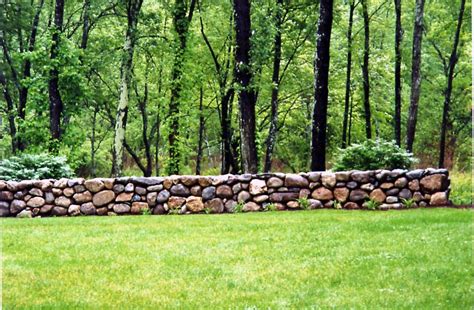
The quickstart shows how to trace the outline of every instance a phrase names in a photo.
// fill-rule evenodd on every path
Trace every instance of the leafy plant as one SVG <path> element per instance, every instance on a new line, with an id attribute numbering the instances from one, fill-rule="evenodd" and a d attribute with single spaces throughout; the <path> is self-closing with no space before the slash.
<path id="1" fill-rule="evenodd" d="M 212 209 L 208 207 L 204 208 L 204 213 L 206 214 L 210 214 L 212 211 Z"/>
<path id="2" fill-rule="evenodd" d="M 0 161 L 0 179 L 7 180 L 13 180 L 17 181 L 29 179 L 58 179 L 64 177 L 69 178 L 74 176 L 73 171 L 67 163 L 65 157 L 55 156 L 47 154 L 32 155 L 30 154 L 21 154 L 23 155 L 13 157 Z"/>
<path id="3" fill-rule="evenodd" d="M 375 140 L 367 140 L 361 144 L 354 144 L 347 148 L 340 150 L 340 154 L 334 164 L 333 169 L 335 171 L 350 170 L 368 170 L 383 169 L 408 168 L 414 164 L 417 161 L 412 154 L 407 152 L 403 149 L 396 145 L 395 141 Z"/>
<path id="4" fill-rule="evenodd" d="M 342 203 L 340 201 L 336 200 L 335 200 L 333 204 L 333 208 L 336 209 L 342 209 Z"/>
<path id="5" fill-rule="evenodd" d="M 141 215 L 151 215 L 152 213 L 150 209 L 148 208 L 144 208 L 142 209 L 141 210 Z"/>
<path id="6" fill-rule="evenodd" d="M 234 209 L 234 213 L 242 213 L 243 211 L 244 204 L 243 202 L 239 202 L 235 205 Z"/>
<path id="7" fill-rule="evenodd" d="M 170 209 L 169 212 L 170 215 L 179 215 L 181 210 L 178 208 L 174 209 Z"/>
<path id="8" fill-rule="evenodd" d="M 297 201 L 299 205 L 300 208 L 304 210 L 308 210 L 310 206 L 309 200 L 306 198 L 301 198 L 297 199 Z"/>
<path id="9" fill-rule="evenodd" d="M 267 211 L 276 211 L 277 209 L 275 204 L 274 203 L 270 203 L 268 204 L 267 204 L 265 208 L 266 208 Z"/>
<path id="10" fill-rule="evenodd" d="M 369 210 L 376 210 L 380 205 L 381 204 L 377 201 L 373 199 L 368 199 L 363 205 L 363 207 L 367 208 Z"/>
<path id="11" fill-rule="evenodd" d="M 403 198 L 401 198 L 402 204 L 405 208 L 412 208 L 415 203 L 414 199 L 412 198 L 407 199 Z"/>

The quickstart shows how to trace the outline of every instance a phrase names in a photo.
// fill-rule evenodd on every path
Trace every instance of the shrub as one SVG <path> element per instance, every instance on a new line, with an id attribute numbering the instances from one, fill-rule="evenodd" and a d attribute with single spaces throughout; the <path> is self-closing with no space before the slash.
<path id="1" fill-rule="evenodd" d="M 17 181 L 29 179 L 50 179 L 48 178 L 58 179 L 62 177 L 73 177 L 73 172 L 67 163 L 65 157 L 61 157 L 44 154 L 37 155 L 23 154 L 22 155 L 13 157 L 0 161 L 0 179 L 5 180 L 13 180 Z"/>
<path id="2" fill-rule="evenodd" d="M 396 145 L 394 141 L 374 140 L 368 140 L 361 144 L 355 144 L 345 149 L 341 149 L 340 152 L 341 152 L 333 166 L 333 171 L 354 170 L 365 170 L 388 169 L 394 169 L 398 168 L 405 169 L 409 167 L 416 162 L 416 160 L 411 153 L 406 152 L 405 150 Z"/>

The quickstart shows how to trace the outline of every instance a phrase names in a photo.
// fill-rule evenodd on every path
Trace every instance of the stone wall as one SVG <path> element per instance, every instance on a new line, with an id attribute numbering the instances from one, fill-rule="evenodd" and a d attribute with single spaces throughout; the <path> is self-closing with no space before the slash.
<path id="1" fill-rule="evenodd" d="M 347 209 L 357 209 L 367 207 L 367 201 L 371 200 L 379 203 L 378 209 L 403 209 L 403 199 L 412 199 L 414 208 L 450 204 L 448 199 L 450 182 L 447 169 L 430 169 L 420 170 L 391 170 L 336 172 L 314 172 L 294 174 L 277 173 L 252 175 L 192 176 L 103 178 L 85 180 L 81 178 L 53 180 L 30 180 L 18 182 L 8 181 L 0 181 L 0 217 L 13 216 L 23 217 L 40 216 L 115 215 L 130 214 L 170 214 L 242 212 L 307 208 L 313 209 L 341 207 Z"/>

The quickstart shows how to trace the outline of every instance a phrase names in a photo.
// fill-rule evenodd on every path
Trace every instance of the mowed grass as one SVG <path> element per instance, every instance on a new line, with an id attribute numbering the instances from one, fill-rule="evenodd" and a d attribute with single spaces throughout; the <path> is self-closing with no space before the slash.
<path id="1" fill-rule="evenodd" d="M 305 307 L 410 308 L 471 309 L 473 305 L 472 222 L 473 211 L 466 209 L 419 209 L 415 210 L 380 212 L 327 210 L 241 214 L 177 216 L 78 217 L 74 218 L 2 219 L 3 257 L 3 304 L 5 308 L 206 308 L 301 308 Z"/>

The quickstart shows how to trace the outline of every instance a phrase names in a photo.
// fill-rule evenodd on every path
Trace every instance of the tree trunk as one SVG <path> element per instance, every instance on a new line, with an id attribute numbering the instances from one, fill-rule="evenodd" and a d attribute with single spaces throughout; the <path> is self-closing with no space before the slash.
<path id="1" fill-rule="evenodd" d="M 203 150 L 203 134 L 205 122 L 204 118 L 203 109 L 203 90 L 201 86 L 200 90 L 199 109 L 199 120 L 198 141 L 197 155 L 196 164 L 196 175 L 200 175 L 201 173 L 201 165 Z"/>
<path id="2" fill-rule="evenodd" d="M 266 151 L 264 167 L 264 172 L 270 172 L 272 163 L 272 159 L 276 140 L 278 125 L 278 110 L 279 100 L 280 72 L 282 41 L 282 20 L 283 0 L 277 0 L 277 9 L 275 19 L 275 24 L 276 32 L 274 40 L 274 49 L 273 68 L 272 81 L 271 104 L 271 116 L 269 132 L 266 142 L 267 147 Z"/>
<path id="3" fill-rule="evenodd" d="M 2 85 L 3 89 L 3 95 L 5 100 L 7 104 L 7 112 L 8 116 L 9 128 L 11 139 L 12 154 L 16 154 L 18 148 L 17 141 L 16 126 L 15 121 L 14 108 L 14 104 L 11 96 L 8 89 L 8 85 L 4 74 L 2 70 L 0 68 L 0 84 Z"/>
<path id="4" fill-rule="evenodd" d="M 403 32 L 401 24 L 401 0 L 395 0 L 396 21 L 395 40 L 395 102 L 394 125 L 394 131 L 396 144 L 401 147 L 401 52 L 400 45 L 402 40 L 402 36 Z"/>
<path id="5" fill-rule="evenodd" d="M 347 35 L 347 50 L 348 48 L 347 55 L 346 74 L 345 97 L 345 101 L 343 123 L 342 144 L 342 148 L 345 148 L 347 145 L 347 130 L 348 124 L 349 108 L 351 88 L 351 78 L 352 56 L 352 36 L 353 18 L 355 7 L 354 1 L 352 1 L 348 4 L 350 5 L 349 10 L 349 21 Z"/>
<path id="6" fill-rule="evenodd" d="M 420 95 L 421 77 L 420 71 L 421 63 L 421 52 L 423 28 L 423 20 L 424 0 L 416 0 L 415 17 L 413 38 L 412 61 L 411 91 L 409 112 L 407 125 L 406 150 L 412 153 L 416 128 L 418 104 Z"/>
<path id="7" fill-rule="evenodd" d="M 80 48 L 82 49 L 86 49 L 88 41 L 89 36 L 90 22 L 89 12 L 90 6 L 90 0 L 84 0 L 83 17 L 83 23 L 81 41 Z"/>
<path id="8" fill-rule="evenodd" d="M 366 138 L 371 139 L 372 138 L 371 119 L 370 95 L 369 72 L 369 57 L 370 41 L 369 18 L 367 4 L 367 0 L 361 0 L 364 25 L 364 51 L 362 71 L 363 75 L 363 87 L 365 120 Z"/>
<path id="9" fill-rule="evenodd" d="M 123 165 L 123 152 L 127 119 L 129 99 L 129 90 L 131 78 L 131 72 L 133 61 L 134 48 L 136 41 L 136 30 L 138 22 L 138 18 L 142 3 L 143 0 L 132 0 L 127 5 L 127 27 L 124 44 L 121 65 L 121 79 L 119 103 L 117 107 L 113 151 L 113 160 L 112 175 L 116 177 L 122 175 Z"/>
<path id="10" fill-rule="evenodd" d="M 233 0 L 235 29 L 236 35 L 235 61 L 236 65 L 236 81 L 239 85 L 239 93 L 240 124 L 241 148 L 242 166 L 244 173 L 257 173 L 257 166 L 258 162 L 255 138 L 255 93 L 251 86 L 252 76 L 250 57 L 251 24 L 250 15 L 250 5 L 249 0 Z"/>
<path id="11" fill-rule="evenodd" d="M 447 80 L 447 84 L 445 92 L 445 98 L 444 102 L 442 119 L 441 130 L 440 144 L 439 153 L 439 166 L 440 168 L 444 167 L 446 142 L 446 134 L 448 125 L 450 104 L 451 100 L 452 86 L 454 75 L 454 71 L 456 63 L 458 58 L 457 51 L 463 18 L 465 7 L 465 0 L 461 0 L 461 5 L 459 13 L 457 26 L 455 35 L 454 40 L 452 52 L 450 57 L 449 64 Z"/>
<path id="12" fill-rule="evenodd" d="M 64 8 L 64 0 L 56 0 L 55 4 L 54 27 L 52 38 L 52 43 L 50 55 L 50 61 L 52 65 L 52 69 L 50 70 L 50 74 L 48 86 L 50 103 L 50 129 L 52 144 L 50 147 L 53 152 L 58 152 L 58 147 L 57 142 L 61 139 L 61 120 L 63 109 L 63 104 L 59 89 L 59 76 L 58 65 L 55 63 L 58 56 L 60 40 L 60 33 L 62 32 Z"/>
<path id="13" fill-rule="evenodd" d="M 327 111 L 328 99 L 328 77 L 330 61 L 330 43 L 333 15 L 333 0 L 320 0 L 320 6 L 317 36 L 317 46 L 314 63 L 314 74 L 315 78 L 314 87 L 314 105 L 312 127 L 311 170 L 315 171 L 320 170 L 325 170 L 326 152 Z"/>
<path id="14" fill-rule="evenodd" d="M 172 72 L 171 94 L 169 110 L 170 132 L 168 136 L 169 148 L 169 155 L 167 171 L 170 175 L 175 174 L 179 174 L 180 168 L 180 158 L 178 141 L 179 131 L 179 109 L 181 97 L 182 80 L 184 61 L 184 54 L 186 49 L 187 35 L 190 23 L 191 23 L 196 1 L 192 0 L 190 6 L 189 14 L 186 17 L 187 9 L 185 0 L 176 0 L 175 3 L 173 21 L 178 43 L 175 50 L 175 54 Z"/>

